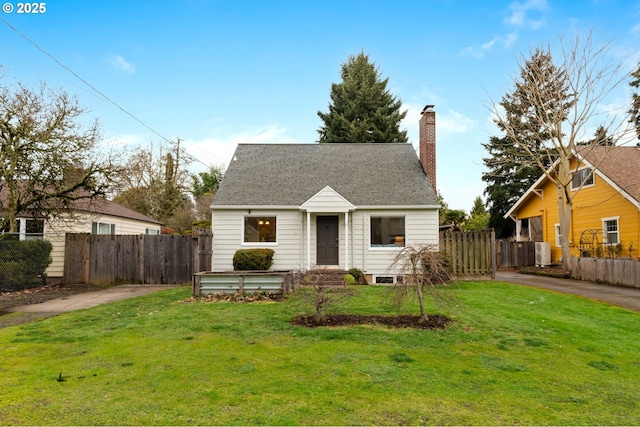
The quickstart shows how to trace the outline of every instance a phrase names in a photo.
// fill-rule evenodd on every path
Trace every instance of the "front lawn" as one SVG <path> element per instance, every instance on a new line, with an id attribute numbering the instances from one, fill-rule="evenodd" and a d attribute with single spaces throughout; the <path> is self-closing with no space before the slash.
<path id="1" fill-rule="evenodd" d="M 189 297 L 190 289 L 185 287 L 66 314 L 22 326 L 0 329 L 0 424 L 43 425 L 469 425 L 640 425 L 640 314 L 571 296 L 496 282 L 461 283 L 455 290 L 461 306 L 440 311 L 454 320 L 445 330 L 392 329 L 367 325 L 333 328 L 307 328 L 289 323 L 294 315 L 312 310 L 294 296 L 284 302 L 242 303 L 220 302 L 180 303 Z M 356 288 L 359 295 L 343 303 L 350 314 L 396 314 L 385 294 L 389 288 L 369 286 Z"/>

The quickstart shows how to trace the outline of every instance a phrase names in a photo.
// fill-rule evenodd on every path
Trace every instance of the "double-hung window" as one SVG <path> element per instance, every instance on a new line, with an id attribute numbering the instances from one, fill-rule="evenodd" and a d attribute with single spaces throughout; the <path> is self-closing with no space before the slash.
<path id="1" fill-rule="evenodd" d="M 276 243 L 276 227 L 277 217 L 273 216 L 244 216 L 244 237 L 243 241 L 246 243 Z"/>
<path id="2" fill-rule="evenodd" d="M 610 245 L 615 245 L 620 243 L 619 234 L 619 217 L 613 217 L 609 218 L 603 218 L 602 221 L 603 229 L 604 243 Z"/>
<path id="3" fill-rule="evenodd" d="M 405 247 L 405 217 L 403 216 L 394 217 L 390 216 L 374 217 L 370 217 L 370 243 L 371 247 Z"/>
<path id="4" fill-rule="evenodd" d="M 115 231 L 116 225 L 111 223 L 99 222 L 92 222 L 92 234 L 111 235 L 115 234 Z"/>
<path id="5" fill-rule="evenodd" d="M 16 218 L 18 231 L 15 233 L 13 238 L 19 240 L 44 240 L 44 219 L 26 218 Z M 0 231 L 2 233 L 8 233 L 9 229 L 8 224 L 4 229 Z"/>
<path id="6" fill-rule="evenodd" d="M 571 183 L 571 189 L 574 190 L 578 189 L 581 186 L 586 187 L 594 185 L 594 174 L 592 173 L 592 169 L 588 168 L 584 168 L 576 171 L 573 176 Z"/>

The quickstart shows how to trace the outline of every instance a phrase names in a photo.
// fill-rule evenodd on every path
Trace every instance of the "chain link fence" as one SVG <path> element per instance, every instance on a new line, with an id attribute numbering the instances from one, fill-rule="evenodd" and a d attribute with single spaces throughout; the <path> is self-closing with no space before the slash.
<path id="1" fill-rule="evenodd" d="M 17 291 L 31 288 L 41 286 L 46 283 L 46 276 L 45 271 L 51 260 L 51 254 L 52 246 L 50 242 L 41 239 L 20 240 L 20 235 L 17 233 L 4 233 L 0 235 L 0 292 L 6 292 Z"/>

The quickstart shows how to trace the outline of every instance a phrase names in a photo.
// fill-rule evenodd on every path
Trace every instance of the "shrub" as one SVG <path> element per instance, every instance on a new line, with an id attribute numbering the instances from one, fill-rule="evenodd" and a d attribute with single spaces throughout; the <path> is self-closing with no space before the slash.
<path id="1" fill-rule="evenodd" d="M 255 248 L 253 249 L 244 249 L 236 251 L 233 258 L 233 267 L 235 271 L 256 270 L 269 270 L 273 263 L 274 250 L 266 248 Z"/>
<path id="2" fill-rule="evenodd" d="M 366 277 L 363 271 L 357 268 L 352 268 L 349 270 L 349 274 L 354 277 L 355 281 L 356 284 L 361 285 L 367 285 L 368 283 L 366 279 Z"/>
<path id="3" fill-rule="evenodd" d="M 20 290 L 42 285 L 46 283 L 46 277 L 45 270 L 52 261 L 51 256 L 52 246 L 50 242 L 41 240 L 35 240 L 19 241 L 9 238 L 0 238 L 0 289 L 10 291 Z"/>
<path id="4" fill-rule="evenodd" d="M 345 274 L 344 277 L 344 284 L 348 286 L 353 285 L 357 282 L 356 281 L 353 275 L 349 274 Z"/>

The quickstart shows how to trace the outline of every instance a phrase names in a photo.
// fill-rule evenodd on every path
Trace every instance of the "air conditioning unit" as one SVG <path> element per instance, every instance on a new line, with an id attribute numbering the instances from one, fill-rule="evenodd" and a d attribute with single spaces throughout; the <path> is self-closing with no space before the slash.
<path id="1" fill-rule="evenodd" d="M 547 266 L 551 264 L 551 250 L 549 242 L 535 242 L 535 262 L 536 266 Z"/>

